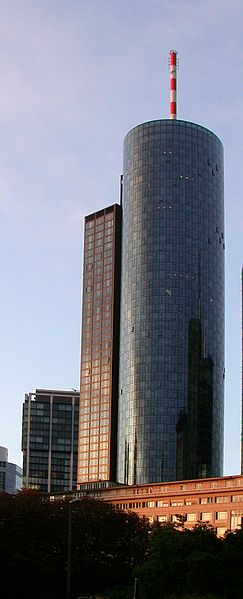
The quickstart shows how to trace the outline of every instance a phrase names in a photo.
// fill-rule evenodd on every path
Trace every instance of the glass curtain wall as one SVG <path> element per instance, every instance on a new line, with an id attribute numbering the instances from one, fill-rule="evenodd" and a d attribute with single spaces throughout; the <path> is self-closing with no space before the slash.
<path id="1" fill-rule="evenodd" d="M 134 484 L 215 476 L 222 475 L 223 445 L 224 366 L 224 231 L 223 148 L 219 139 L 210 131 L 198 125 L 183 121 L 160 120 L 141 124 L 130 131 L 125 138 L 124 149 L 122 232 L 122 278 L 118 442 L 118 480 L 123 483 Z"/>

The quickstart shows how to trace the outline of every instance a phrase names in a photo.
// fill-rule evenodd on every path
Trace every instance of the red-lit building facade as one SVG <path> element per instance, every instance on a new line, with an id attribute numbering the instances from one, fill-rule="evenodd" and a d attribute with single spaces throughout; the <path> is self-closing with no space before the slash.
<path id="1" fill-rule="evenodd" d="M 81 491 L 72 494 L 72 497 L 93 497 L 114 504 L 119 509 L 136 512 L 140 517 L 146 517 L 152 522 L 179 522 L 178 516 L 183 516 L 185 528 L 192 528 L 199 522 L 209 523 L 215 528 L 218 535 L 222 537 L 227 530 L 235 530 L 243 524 L 243 475 L 236 475 L 206 479 L 199 479 L 166 483 L 157 483 L 135 486 L 102 487 L 102 483 L 91 484 Z M 52 499 L 59 498 L 53 495 Z"/>
<path id="2" fill-rule="evenodd" d="M 84 232 L 83 302 L 82 310 L 81 363 L 79 424 L 78 459 L 78 485 L 84 483 L 92 481 L 116 481 L 117 425 L 118 369 L 119 331 L 120 293 L 120 246 L 121 234 L 120 230 L 121 210 L 120 206 L 116 204 L 85 217 Z"/>

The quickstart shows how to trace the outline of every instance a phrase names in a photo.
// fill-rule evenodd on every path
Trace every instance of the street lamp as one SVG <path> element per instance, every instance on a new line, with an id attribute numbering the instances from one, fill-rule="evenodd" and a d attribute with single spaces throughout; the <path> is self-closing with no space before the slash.
<path id="1" fill-rule="evenodd" d="M 72 504 L 77 502 L 82 501 L 82 499 L 76 498 L 71 500 L 68 503 L 68 525 L 67 546 L 67 570 L 66 591 L 66 599 L 70 599 L 71 595 L 71 573 L 72 551 Z"/>
<path id="2" fill-rule="evenodd" d="M 134 580 L 133 598 L 133 599 L 137 599 L 137 586 L 138 580 L 136 577 Z"/>

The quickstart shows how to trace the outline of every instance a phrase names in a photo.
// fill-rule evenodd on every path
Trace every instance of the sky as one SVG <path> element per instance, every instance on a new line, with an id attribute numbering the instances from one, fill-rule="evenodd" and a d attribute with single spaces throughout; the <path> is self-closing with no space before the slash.
<path id="1" fill-rule="evenodd" d="M 225 155 L 226 243 L 226 386 L 225 409 L 225 474 L 240 473 L 241 381 L 241 270 L 243 259 L 242 235 L 243 221 L 242 199 L 243 181 L 243 79 L 241 75 L 243 60 L 243 4 L 240 0 L 92 0 L 0 0 L 0 221 L 1 267 L 0 285 L 1 303 L 0 320 L 1 336 L 0 353 L 0 445 L 9 448 L 9 460 L 21 464 L 21 423 L 24 394 L 39 388 L 79 389 L 83 216 L 119 201 L 119 177 L 122 171 L 122 146 L 125 133 L 140 122 L 169 117 L 169 82 L 168 57 L 170 49 L 178 50 L 179 61 L 178 84 L 178 118 L 196 122 L 212 130 L 223 142 Z"/>

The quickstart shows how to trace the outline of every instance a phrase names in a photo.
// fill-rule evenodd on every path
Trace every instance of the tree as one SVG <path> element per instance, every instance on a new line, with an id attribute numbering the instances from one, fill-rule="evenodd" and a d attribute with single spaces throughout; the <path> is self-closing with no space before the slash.
<path id="1" fill-rule="evenodd" d="M 43 499 L 43 495 L 29 491 L 23 491 L 14 496 L 6 495 L 0 497 L 0 571 L 1 579 L 5 581 L 8 587 L 8 596 L 12 598 L 16 597 L 29 599 L 46 599 L 50 596 L 54 599 L 59 597 L 65 587 L 65 573 L 64 566 L 66 550 L 66 543 L 63 532 L 63 510 L 60 504 L 52 504 Z"/>
<path id="2" fill-rule="evenodd" d="M 21 599 L 60 599 L 65 598 L 67 549 L 68 515 L 69 501 L 50 502 L 47 496 L 31 491 L 22 491 L 13 496 L 0 495 L 0 570 L 1 580 L 7 581 L 7 593 L 9 597 Z M 127 514 L 104 502 L 84 498 L 82 501 L 72 504 L 72 584 L 73 596 L 79 593 L 103 592 L 107 587 L 126 586 L 133 582 L 133 568 L 143 563 L 148 550 L 149 536 L 149 524 L 132 513 Z"/>
<path id="3" fill-rule="evenodd" d="M 133 569 L 144 561 L 148 550 L 149 536 L 148 538 L 149 526 L 145 520 L 139 519 L 134 513 L 125 513 L 116 509 L 113 505 L 88 499 L 84 499 L 82 503 L 75 504 L 73 516 L 73 529 L 72 540 L 74 561 L 73 582 L 78 590 L 79 581 L 82 580 L 82 591 L 103 590 L 108 587 L 112 588 L 117 585 L 125 586 L 132 583 L 133 577 Z M 95 582 L 94 579 L 94 567 L 95 569 Z"/>
<path id="4" fill-rule="evenodd" d="M 226 535 L 224 540 L 225 556 L 225 577 L 226 579 L 225 584 L 226 596 L 232 599 L 242 599 L 243 591 L 242 592 L 243 586 L 243 529 L 241 528 L 234 532 L 230 532 Z"/>
<path id="5" fill-rule="evenodd" d="M 198 524 L 193 530 L 185 529 L 180 531 L 172 524 L 166 524 L 156 529 L 151 544 L 151 553 L 146 563 L 137 569 L 137 576 L 144 586 L 148 597 L 155 599 L 162 599 L 171 597 L 175 595 L 181 597 L 187 594 L 191 596 L 213 594 L 222 596 L 224 589 L 224 576 L 223 545 L 212 527 Z"/>

